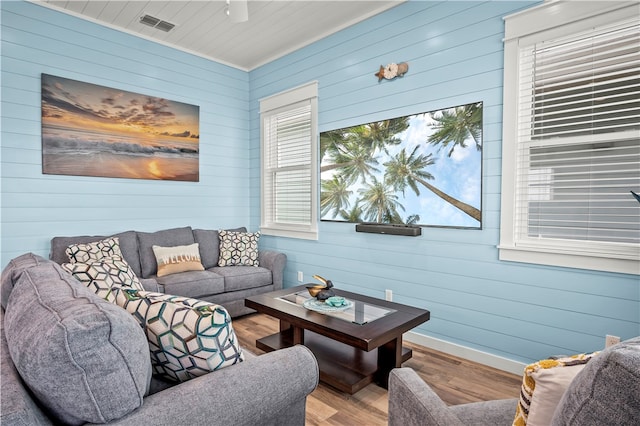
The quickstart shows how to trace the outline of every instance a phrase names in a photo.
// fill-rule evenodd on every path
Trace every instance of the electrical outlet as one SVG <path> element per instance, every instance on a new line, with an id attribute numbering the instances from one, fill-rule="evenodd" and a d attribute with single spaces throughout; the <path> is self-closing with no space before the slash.
<path id="1" fill-rule="evenodd" d="M 620 343 L 620 337 L 611 335 L 606 335 L 605 342 L 605 348 L 607 348 L 618 343 Z"/>
<path id="2" fill-rule="evenodd" d="M 304 280 L 304 275 L 302 271 L 298 271 L 297 273 L 298 275 L 297 280 L 298 278 L 298 282 L 303 282 Z"/>
<path id="3" fill-rule="evenodd" d="M 393 290 L 387 289 L 386 289 L 385 292 L 385 300 L 388 301 L 392 301 L 392 296 L 393 298 L 392 291 Z"/>

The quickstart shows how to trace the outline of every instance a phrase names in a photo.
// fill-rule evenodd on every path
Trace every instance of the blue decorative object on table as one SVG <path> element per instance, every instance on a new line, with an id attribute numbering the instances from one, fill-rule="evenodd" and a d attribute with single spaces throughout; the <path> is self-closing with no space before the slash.
<path id="1" fill-rule="evenodd" d="M 343 306 L 347 304 L 347 300 L 343 297 L 339 296 L 333 296 L 326 299 L 325 302 L 327 305 L 335 307 L 339 307 Z"/>

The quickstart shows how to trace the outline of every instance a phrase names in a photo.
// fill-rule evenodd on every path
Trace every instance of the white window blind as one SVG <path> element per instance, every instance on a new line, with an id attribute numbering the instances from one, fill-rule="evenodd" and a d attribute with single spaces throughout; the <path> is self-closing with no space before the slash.
<path id="1" fill-rule="evenodd" d="M 636 20 L 594 29 L 567 37 L 535 43 L 520 49 L 516 202 L 515 207 L 516 238 L 520 244 L 536 244 L 543 240 L 545 245 L 557 245 L 569 250 L 599 253 L 625 257 L 637 256 L 640 239 L 640 208 L 630 191 L 640 192 L 640 23 Z"/>
<path id="2" fill-rule="evenodd" d="M 640 193 L 640 23 L 637 18 L 638 6 L 632 2 L 582 2 L 578 8 L 573 1 L 549 1 L 505 17 L 503 130 L 499 259 L 503 260 L 635 274 L 640 274 L 640 205 L 631 192 Z"/>
<path id="3" fill-rule="evenodd" d="M 294 224 L 309 224 L 311 220 L 310 206 L 311 202 L 311 193 L 310 189 L 311 177 L 311 167 L 310 143 L 311 135 L 310 104 L 277 113 L 271 114 L 264 121 L 266 139 L 270 141 L 268 145 L 266 154 L 265 195 L 274 202 L 265 210 L 267 222 L 272 222 Z"/>
<path id="4" fill-rule="evenodd" d="M 263 161 L 262 182 L 262 211 L 261 230 L 267 234 L 306 238 L 317 238 L 316 188 L 317 174 L 316 156 L 317 142 L 315 96 L 296 101 L 300 97 L 309 96 L 309 90 L 304 90 L 296 95 L 289 92 L 274 100 L 273 98 L 261 105 L 262 131 L 262 157 Z"/>

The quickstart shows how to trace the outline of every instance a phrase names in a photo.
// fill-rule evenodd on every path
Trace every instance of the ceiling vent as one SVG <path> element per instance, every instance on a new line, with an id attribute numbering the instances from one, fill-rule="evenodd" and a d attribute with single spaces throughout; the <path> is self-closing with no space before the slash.
<path id="1" fill-rule="evenodd" d="M 168 32 L 174 28 L 175 24 L 160 19 L 147 14 L 144 14 L 140 19 L 141 23 L 149 26 L 163 31 Z"/>

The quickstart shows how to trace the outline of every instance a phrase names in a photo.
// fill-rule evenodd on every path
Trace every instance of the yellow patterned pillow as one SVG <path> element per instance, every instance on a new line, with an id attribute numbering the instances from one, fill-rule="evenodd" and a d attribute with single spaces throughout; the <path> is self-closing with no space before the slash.
<path id="1" fill-rule="evenodd" d="M 549 425 L 556 407 L 571 382 L 589 360 L 599 352 L 588 354 L 580 354 L 558 359 L 545 359 L 529 365 L 524 370 L 522 386 L 513 426 L 528 426 Z"/>
<path id="2" fill-rule="evenodd" d="M 204 270 L 201 260 L 198 242 L 190 245 L 170 247 L 164 247 L 153 245 L 152 248 L 156 258 L 157 264 L 157 276 L 159 277 L 180 272 L 191 271 L 200 271 Z"/>

